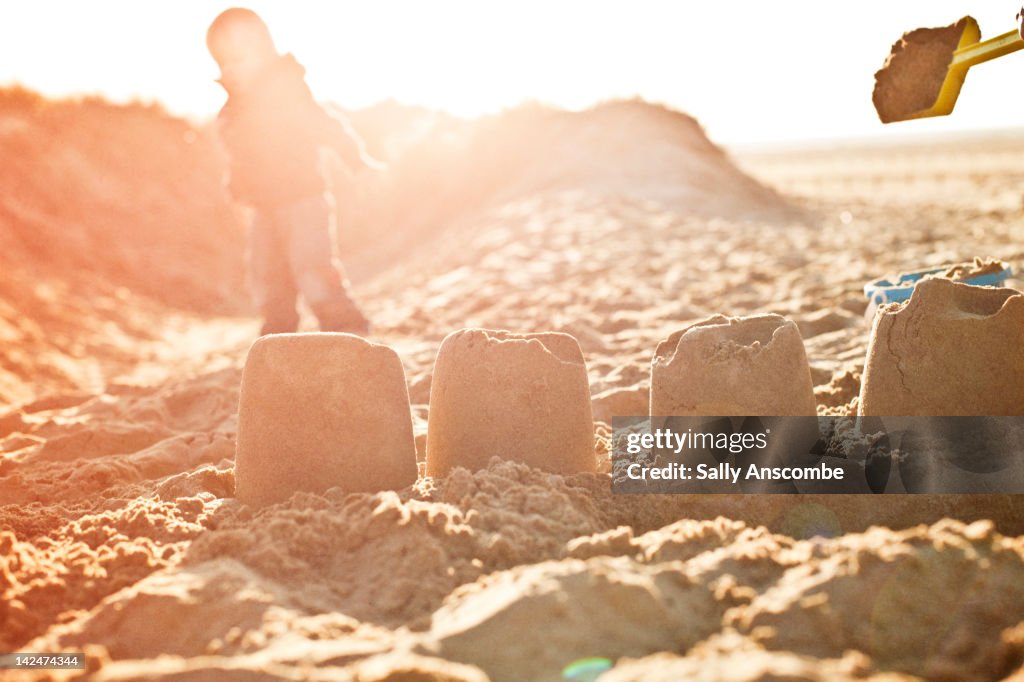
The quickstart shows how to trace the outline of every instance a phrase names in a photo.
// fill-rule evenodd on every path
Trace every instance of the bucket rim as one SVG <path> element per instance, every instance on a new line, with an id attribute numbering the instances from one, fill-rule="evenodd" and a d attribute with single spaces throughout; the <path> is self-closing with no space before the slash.
<path id="1" fill-rule="evenodd" d="M 865 295 L 870 302 L 879 304 L 904 301 L 909 298 L 918 281 L 927 276 L 945 271 L 949 266 L 932 268 L 900 274 L 894 282 L 887 278 L 880 278 L 865 285 L 863 289 Z M 1006 266 L 999 272 L 982 274 L 955 281 L 975 286 L 991 286 L 1001 283 L 1013 275 L 1012 266 Z"/>

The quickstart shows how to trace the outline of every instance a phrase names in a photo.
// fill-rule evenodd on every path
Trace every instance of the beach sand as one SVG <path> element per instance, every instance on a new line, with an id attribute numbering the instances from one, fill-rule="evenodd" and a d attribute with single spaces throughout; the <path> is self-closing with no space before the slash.
<path id="1" fill-rule="evenodd" d="M 1024 509 L 1014 496 L 773 497 L 612 495 L 608 454 L 612 415 L 647 414 L 654 349 L 672 334 L 712 315 L 778 314 L 795 323 L 803 339 L 819 414 L 855 415 L 869 339 L 862 284 L 885 275 L 990 256 L 1020 264 L 1024 137 L 823 148 L 722 151 L 711 144 L 691 118 L 642 103 L 618 103 L 581 113 L 516 111 L 455 133 L 454 147 L 432 150 L 416 140 L 394 169 L 399 196 L 344 213 L 342 243 L 358 297 L 375 323 L 374 341 L 395 349 L 407 375 L 417 461 L 424 471 L 434 361 L 444 336 L 463 327 L 572 334 L 579 342 L 590 384 L 597 472 L 561 474 L 495 458 L 476 471 L 458 467 L 393 492 L 297 492 L 281 503 L 255 508 L 235 499 L 234 459 L 242 365 L 259 323 L 244 314 L 238 229 L 230 209 L 203 187 L 217 182 L 218 168 L 205 133 L 151 112 L 99 106 L 78 114 L 104 135 L 190 159 L 187 174 L 107 165 L 71 140 L 65 158 L 43 163 L 49 118 L 73 115 L 75 105 L 8 104 L 0 108 L 0 150 L 18 151 L 21 165 L 3 172 L 41 186 L 1 195 L 0 339 L 0 651 L 85 651 L 95 680 L 560 680 L 564 665 L 594 655 L 616 662 L 603 680 L 820 680 L 999 679 L 1024 672 Z M 18 237 L 45 227 L 103 255 L 57 268 Z M 130 250 L 161 240 L 185 253 L 203 247 L 186 289 L 171 286 L 188 269 L 178 260 L 155 271 Z M 44 189 L 51 164 L 82 177 L 80 195 L 57 204 Z M 146 208 L 139 244 L 126 237 L 115 260 L 97 223 L 127 227 Z M 76 679 L 78 671 L 10 673 L 11 680 Z M 358 238 L 387 206 L 391 219 L 378 241 Z M 88 198 L 97 209 L 95 224 L 78 215 Z M 467 188 L 465 166 L 480 168 Z"/>

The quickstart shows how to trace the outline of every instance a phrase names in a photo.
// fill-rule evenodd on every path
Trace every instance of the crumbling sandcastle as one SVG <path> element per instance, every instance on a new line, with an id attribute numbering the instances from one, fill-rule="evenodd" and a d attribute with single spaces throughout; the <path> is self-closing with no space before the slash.
<path id="1" fill-rule="evenodd" d="M 874 322 L 859 399 L 859 414 L 863 416 L 997 416 L 1024 415 L 1024 295 L 1012 289 L 972 286 L 940 278 L 921 280 L 906 304 L 889 306 L 879 311 Z"/>
<path id="2" fill-rule="evenodd" d="M 775 314 L 765 314 L 734 319 L 717 314 L 674 333 L 658 345 L 652 360 L 650 407 L 651 429 L 670 427 L 680 432 L 694 426 L 691 417 L 749 417 L 745 420 L 732 419 L 732 430 L 766 429 L 781 435 L 780 428 L 788 432 L 787 438 L 771 438 L 768 447 L 759 452 L 759 463 L 792 460 L 792 455 L 786 448 L 797 442 L 804 453 L 819 439 L 817 420 L 784 421 L 772 417 L 816 415 L 816 407 L 809 367 L 801 335 L 795 323 Z M 703 464 L 713 466 L 718 462 L 713 452 L 693 450 L 687 454 L 685 462 L 692 466 Z M 692 482 L 692 491 L 729 492 L 733 488 L 722 482 Z M 664 451 L 657 456 L 661 461 L 678 461 L 679 455 Z M 777 488 L 775 484 L 766 484 L 764 491 Z M 753 493 L 752 486 L 745 483 L 744 488 Z"/>
<path id="3" fill-rule="evenodd" d="M 780 416 L 816 415 L 816 407 L 809 367 L 801 335 L 793 322 L 773 313 L 733 319 L 718 314 L 674 333 L 658 345 L 652 361 L 650 415 L 703 416 L 759 415 Z"/>
<path id="4" fill-rule="evenodd" d="M 518 334 L 480 329 L 466 329 L 447 335 L 438 351 L 430 394 L 426 474 L 441 477 L 457 465 L 473 470 L 484 468 L 493 456 L 518 461 L 555 473 L 593 472 L 596 468 L 593 423 L 587 374 L 582 352 L 574 337 L 561 333 Z"/>
<path id="5" fill-rule="evenodd" d="M 285 500 L 295 491 L 321 492 L 335 486 L 349 492 L 398 489 L 416 482 L 417 470 L 411 416 L 403 366 L 393 349 L 347 334 L 276 334 L 258 339 L 249 350 L 241 384 L 236 459 L 236 497 L 249 504 L 262 505 Z"/>

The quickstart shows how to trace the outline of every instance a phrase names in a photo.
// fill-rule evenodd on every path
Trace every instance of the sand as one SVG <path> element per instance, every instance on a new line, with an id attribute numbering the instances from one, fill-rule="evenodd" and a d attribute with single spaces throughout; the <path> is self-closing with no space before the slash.
<path id="1" fill-rule="evenodd" d="M 859 409 L 861 415 L 1024 415 L 1024 350 L 1024 296 L 1014 289 L 972 286 L 940 278 L 921 280 L 906 304 L 893 304 L 880 310 L 875 319 L 860 396 Z"/>
<path id="2" fill-rule="evenodd" d="M 519 461 L 494 459 L 394 490 L 297 492 L 276 505 L 249 505 L 235 497 L 239 393 L 244 361 L 259 324 L 251 317 L 226 317 L 185 300 L 237 290 L 240 233 L 217 194 L 187 190 L 213 168 L 203 130 L 186 144 L 187 125 L 145 111 L 109 122 L 89 109 L 87 134 L 60 138 L 73 155 L 56 157 L 40 147 L 54 118 L 74 121 L 75 104 L 0 105 L 0 147 L 10 162 L 0 198 L 0 218 L 22 234 L 51 228 L 84 253 L 102 253 L 90 275 L 80 263 L 57 268 L 0 229 L 0 354 L 5 405 L 0 408 L 0 650 L 84 650 L 94 680 L 557 680 L 573 656 L 610 656 L 616 665 L 603 679 L 992 680 L 1024 675 L 1024 515 L 1017 495 L 822 496 L 612 495 L 609 419 L 649 408 L 652 353 L 671 334 L 716 315 L 739 318 L 774 312 L 799 327 L 818 412 L 855 417 L 869 342 L 862 285 L 883 275 L 987 257 L 1020 262 L 1020 178 L 1024 148 L 1014 136 L 916 145 L 728 154 L 710 144 L 690 117 L 631 101 L 577 114 L 516 112 L 472 125 L 412 112 L 384 119 L 399 132 L 367 141 L 392 162 L 396 185 L 345 217 L 346 262 L 383 342 L 405 368 L 418 466 L 425 469 L 438 350 L 447 334 L 463 328 L 563 331 L 580 344 L 594 420 L 589 436 L 597 471 L 559 474 Z M 156 233 L 209 247 L 191 261 L 187 288 L 170 267 L 153 269 L 149 283 L 107 260 L 105 224 L 116 230 L 127 254 L 152 252 L 153 230 L 134 231 L 143 219 Z M 139 170 L 126 157 L 104 162 L 93 147 L 111 138 L 128 150 L 148 139 L 175 153 Z M 70 679 L 73 673 L 5 674 L 4 681 Z M 55 202 L 49 172 L 76 191 Z M 122 212 L 145 197 L 147 213 Z M 81 220 L 91 205 L 103 220 Z"/>
<path id="3" fill-rule="evenodd" d="M 957 281 L 961 281 L 985 275 L 997 274 L 1002 272 L 1007 269 L 1007 264 L 997 259 L 976 257 L 973 261 L 954 264 L 950 266 L 937 276 Z"/>
<path id="4" fill-rule="evenodd" d="M 235 463 L 236 496 L 246 504 L 261 505 L 287 500 L 296 491 L 322 492 L 334 486 L 352 492 L 400 489 L 414 483 L 417 473 L 413 430 L 404 370 L 394 350 L 349 334 L 306 333 L 266 335 L 255 342 L 248 353 L 241 383 Z"/>
<path id="5" fill-rule="evenodd" d="M 872 98 L 880 120 L 884 123 L 903 120 L 915 113 L 931 108 L 936 102 L 967 21 L 966 17 L 946 27 L 916 29 L 905 34 L 894 44 L 882 68 L 875 75 L 875 85 Z"/>
<path id="6" fill-rule="evenodd" d="M 492 457 L 521 461 L 544 470 L 563 474 L 595 471 L 594 430 L 586 368 L 581 350 L 574 337 L 563 333 L 514 334 L 503 331 L 468 329 L 450 334 L 442 343 L 435 361 L 430 395 L 426 471 L 429 476 L 443 476 L 457 466 L 474 470 L 484 468 Z"/>
<path id="7" fill-rule="evenodd" d="M 1020 489 L 1024 482 L 1024 458 L 1020 454 L 1024 440 L 1024 429 L 1012 419 L 996 417 L 927 418 L 885 417 L 882 421 L 899 453 L 892 471 L 890 483 L 897 490 L 912 492 L 994 492 Z"/>
<path id="8" fill-rule="evenodd" d="M 729 318 L 719 315 L 696 323 L 671 335 L 657 346 L 651 367 L 651 395 L 650 414 L 660 416 L 737 416 L 756 415 L 779 416 L 816 415 L 816 408 L 808 363 L 799 329 L 793 322 L 776 315 L 761 315 L 742 318 Z"/>

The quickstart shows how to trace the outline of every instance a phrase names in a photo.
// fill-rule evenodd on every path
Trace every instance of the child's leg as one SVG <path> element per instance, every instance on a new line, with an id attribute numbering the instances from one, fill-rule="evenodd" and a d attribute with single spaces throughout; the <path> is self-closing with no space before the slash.
<path id="1" fill-rule="evenodd" d="M 272 215 L 256 212 L 249 227 L 249 258 L 251 285 L 254 301 L 264 320 L 260 335 L 293 332 L 298 329 L 299 318 L 296 310 L 297 288 L 290 268 L 287 237 L 282 225 L 277 223 Z"/>
<path id="2" fill-rule="evenodd" d="M 299 289 L 319 321 L 322 331 L 341 331 L 366 335 L 369 330 L 369 323 L 347 292 L 343 271 L 335 255 L 333 204 L 327 196 L 317 196 L 283 207 L 278 214 L 289 230 L 289 251 L 292 270 Z"/>

